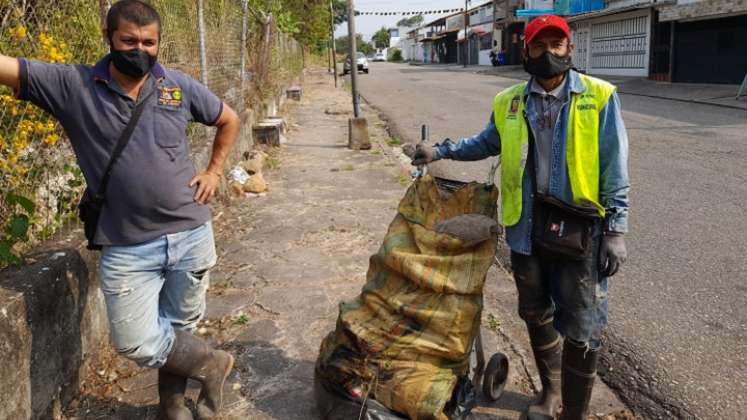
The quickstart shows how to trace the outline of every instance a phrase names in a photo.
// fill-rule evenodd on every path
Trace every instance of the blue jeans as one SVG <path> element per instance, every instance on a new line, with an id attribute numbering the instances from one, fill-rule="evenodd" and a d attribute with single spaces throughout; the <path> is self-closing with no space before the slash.
<path id="1" fill-rule="evenodd" d="M 512 252 L 511 261 L 518 292 L 520 317 L 529 324 L 543 324 L 552 318 L 556 330 L 565 337 L 596 350 L 600 345 L 600 338 L 608 320 L 607 279 L 600 274 L 598 266 L 600 236 L 596 234 L 594 240 L 594 251 L 591 256 L 583 260 L 574 260 L 547 258 L 535 252 L 530 256 Z"/>
<path id="2" fill-rule="evenodd" d="M 117 352 L 143 366 L 154 368 L 162 367 L 172 349 L 174 338 L 174 328 L 193 332 L 205 311 L 207 290 L 209 283 L 209 269 L 215 265 L 217 259 L 215 250 L 212 226 L 209 222 L 191 230 L 162 236 L 154 240 L 131 246 L 111 246 L 103 248 L 100 263 L 101 286 L 105 299 L 113 344 Z"/>

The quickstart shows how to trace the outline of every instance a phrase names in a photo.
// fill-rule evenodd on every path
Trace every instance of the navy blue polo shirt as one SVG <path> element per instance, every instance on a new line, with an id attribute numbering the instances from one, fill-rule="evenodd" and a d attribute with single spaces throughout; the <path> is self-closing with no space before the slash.
<path id="1" fill-rule="evenodd" d="M 138 102 L 156 90 L 150 98 L 128 144 L 114 168 L 106 193 L 106 202 L 100 219 L 95 242 L 102 245 L 133 245 L 151 240 L 163 235 L 189 230 L 207 222 L 211 217 L 209 208 L 194 201 L 195 188 L 189 188 L 189 181 L 198 173 L 191 159 L 186 133 L 187 123 L 193 121 L 214 126 L 222 111 L 223 102 L 202 84 L 183 73 L 166 69 L 156 63 L 140 92 Z M 53 115 L 61 124 L 71 142 L 80 167 L 89 187 L 97 191 L 116 142 L 129 120 L 136 103 L 126 95 L 109 73 L 110 58 L 107 56 L 94 66 L 50 64 L 31 60 L 19 59 L 21 79 L 19 98 L 33 103 Z"/>

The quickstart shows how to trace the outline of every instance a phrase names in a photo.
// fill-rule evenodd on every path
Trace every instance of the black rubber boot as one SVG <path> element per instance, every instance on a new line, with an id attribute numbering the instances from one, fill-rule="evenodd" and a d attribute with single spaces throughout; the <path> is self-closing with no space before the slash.
<path id="1" fill-rule="evenodd" d="M 194 379 L 202 383 L 202 388 L 197 404 L 197 419 L 209 419 L 217 416 L 223 401 L 223 386 L 233 366 L 234 360 L 232 355 L 224 351 L 212 349 L 201 339 L 189 333 L 177 330 L 173 349 L 163 369 L 173 374 Z"/>
<path id="2" fill-rule="evenodd" d="M 529 334 L 536 363 L 540 376 L 542 387 L 538 400 L 528 407 L 527 420 L 553 420 L 560 409 L 561 399 L 561 363 L 562 339 L 553 326 L 553 319 L 551 318 L 540 325 L 532 324 L 527 324 Z"/>
<path id="3" fill-rule="evenodd" d="M 563 407 L 561 420 L 586 420 L 588 416 L 589 405 L 596 376 L 596 372 L 599 353 L 599 349 L 591 350 L 587 346 L 578 344 L 566 339 L 563 350 L 562 375 L 562 397 Z"/>
<path id="4" fill-rule="evenodd" d="M 159 404 L 159 418 L 162 420 L 193 420 L 192 414 L 185 404 L 184 398 L 188 379 L 168 372 L 163 369 L 159 369 L 158 376 L 158 388 L 160 401 Z"/>

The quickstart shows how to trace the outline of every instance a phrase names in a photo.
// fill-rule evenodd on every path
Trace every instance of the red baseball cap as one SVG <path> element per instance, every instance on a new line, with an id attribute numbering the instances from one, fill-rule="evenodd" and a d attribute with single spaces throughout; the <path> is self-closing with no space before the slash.
<path id="1" fill-rule="evenodd" d="M 548 29 L 555 29 L 560 31 L 570 38 L 570 29 L 566 20 L 559 16 L 553 15 L 543 15 L 545 16 L 540 16 L 531 21 L 525 28 L 525 45 L 528 45 L 539 33 Z"/>

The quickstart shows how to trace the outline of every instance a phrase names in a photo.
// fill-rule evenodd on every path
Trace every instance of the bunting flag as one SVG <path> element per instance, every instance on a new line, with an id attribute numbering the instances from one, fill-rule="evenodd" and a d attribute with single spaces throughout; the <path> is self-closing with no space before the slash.
<path id="1" fill-rule="evenodd" d="M 399 11 L 395 12 L 375 11 L 362 11 L 356 10 L 355 13 L 356 16 L 394 16 L 399 15 L 404 16 L 429 15 L 433 15 L 451 13 L 463 12 L 465 8 L 457 8 L 453 9 L 438 10 L 418 11 Z"/>

